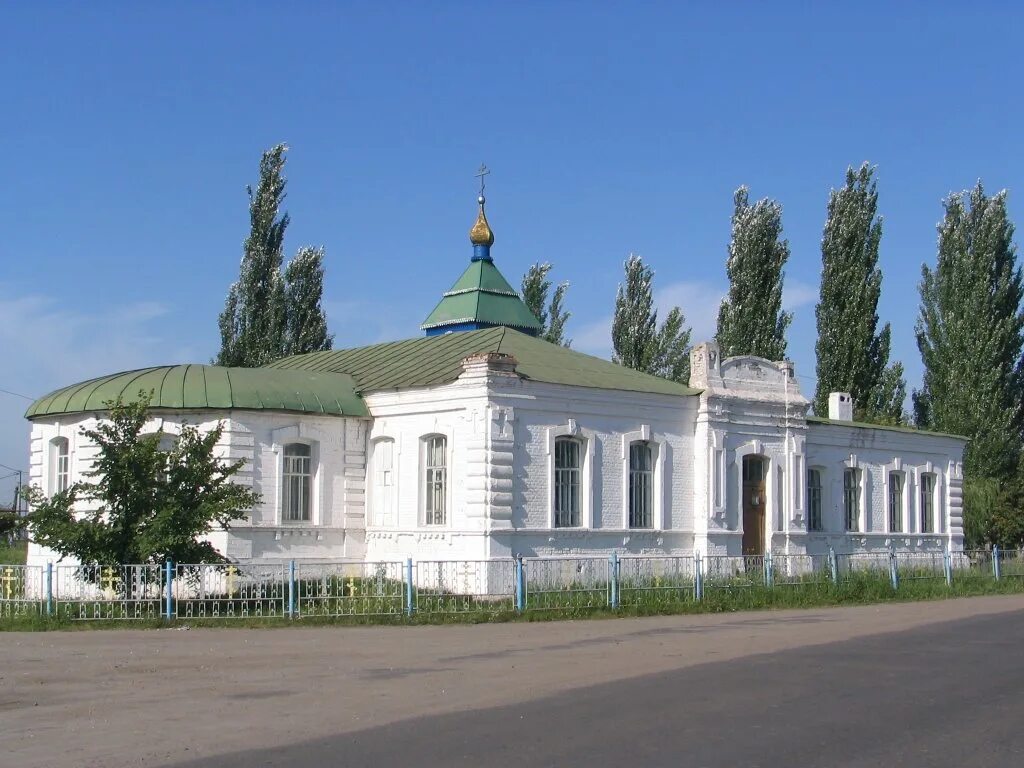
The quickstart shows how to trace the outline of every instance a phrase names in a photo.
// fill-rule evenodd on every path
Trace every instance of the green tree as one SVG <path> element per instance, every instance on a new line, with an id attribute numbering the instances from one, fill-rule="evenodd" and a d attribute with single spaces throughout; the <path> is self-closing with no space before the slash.
<path id="1" fill-rule="evenodd" d="M 917 341 L 924 365 L 923 389 L 914 393 L 915 415 L 919 426 L 970 437 L 965 459 L 965 476 L 971 479 L 987 478 L 1008 479 L 1016 472 L 1021 445 L 1022 348 L 1024 344 L 1024 326 L 1022 276 L 1016 260 L 1012 226 L 1007 213 L 1005 191 L 989 198 L 979 182 L 974 189 L 950 196 L 944 201 L 945 215 L 939 226 L 937 262 L 934 269 L 922 265 L 921 302 L 916 329 Z"/>
<path id="2" fill-rule="evenodd" d="M 768 198 L 749 204 L 748 189 L 744 186 L 735 191 L 732 230 L 726 266 L 730 284 L 728 295 L 722 302 L 718 316 L 717 339 L 723 356 L 754 355 L 773 360 L 784 360 L 786 353 L 786 331 L 793 317 L 782 310 L 783 268 L 789 256 L 788 240 L 782 239 L 782 206 Z"/>
<path id="3" fill-rule="evenodd" d="M 287 182 L 283 174 L 288 147 L 279 143 L 263 153 L 260 164 L 259 180 L 255 192 L 249 186 L 250 233 L 244 244 L 239 279 L 230 288 L 219 321 L 221 348 L 214 362 L 228 366 L 257 367 L 287 354 L 296 354 L 330 348 L 332 337 L 327 333 L 326 322 L 321 306 L 323 282 L 323 248 L 302 248 L 282 275 L 284 235 L 290 222 L 289 214 L 281 211 Z"/>
<path id="4" fill-rule="evenodd" d="M 552 267 L 551 263 L 534 263 L 522 279 L 522 296 L 525 304 L 540 322 L 542 327 L 539 337 L 552 343 L 567 347 L 571 347 L 571 340 L 565 338 L 565 327 L 571 313 L 563 310 L 563 301 L 570 283 L 564 282 L 556 286 L 548 304 L 548 297 L 553 283 L 547 278 Z"/>
<path id="5" fill-rule="evenodd" d="M 328 332 L 326 315 L 321 306 L 324 275 L 323 264 L 324 248 L 305 247 L 300 249 L 285 270 L 285 343 L 284 354 L 292 355 L 331 349 L 334 336 Z"/>
<path id="6" fill-rule="evenodd" d="M 208 542 L 198 540 L 216 528 L 226 529 L 231 521 L 241 519 L 259 500 L 259 495 L 232 481 L 245 462 L 224 462 L 215 453 L 223 431 L 222 424 L 203 434 L 194 426 L 184 426 L 171 449 L 160 450 L 162 432 L 144 433 L 151 396 L 141 391 L 138 401 L 125 403 L 120 400 L 105 403 L 111 413 L 93 429 L 82 429 L 82 434 L 97 447 L 97 457 L 85 480 L 47 498 L 37 486 L 25 492 L 33 508 L 27 520 L 33 540 L 84 563 L 115 564 L 121 563 L 186 562 L 221 562 L 224 558 Z M 75 504 L 81 501 L 92 511 L 76 515 Z"/>
<path id="7" fill-rule="evenodd" d="M 674 307 L 659 329 L 653 298 L 653 271 L 645 265 L 639 256 L 631 254 L 624 265 L 625 282 L 618 287 L 612 330 L 614 361 L 630 368 L 684 383 L 689 379 L 689 360 L 687 352 L 690 341 L 690 329 L 685 326 L 685 317 L 680 307 Z"/>
<path id="8" fill-rule="evenodd" d="M 816 414 L 827 415 L 829 392 L 848 391 L 854 399 L 857 419 L 888 424 L 903 424 L 906 387 L 901 363 L 889 364 L 891 328 L 887 322 L 880 330 L 877 307 L 881 291 L 882 274 L 878 264 L 879 248 L 882 232 L 882 221 L 877 214 L 878 193 L 873 168 L 866 162 L 856 170 L 847 168 L 844 187 L 831 191 L 822 241 L 822 268 L 820 298 L 816 310 L 818 336 L 816 345 L 817 363 L 817 387 L 814 400 Z"/>

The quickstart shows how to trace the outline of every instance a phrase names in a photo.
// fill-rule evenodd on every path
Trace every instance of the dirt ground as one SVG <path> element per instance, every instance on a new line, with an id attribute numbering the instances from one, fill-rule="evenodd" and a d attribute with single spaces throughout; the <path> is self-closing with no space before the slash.
<path id="1" fill-rule="evenodd" d="M 289 744 L 381 726 L 404 719 L 511 704 L 598 684 L 702 664 L 910 629 L 936 623 L 1024 610 L 1024 595 L 846 608 L 630 619 L 460 626 L 374 627 L 292 627 L 281 629 L 126 630 L 0 634 L 0 766 L 153 766 Z"/>

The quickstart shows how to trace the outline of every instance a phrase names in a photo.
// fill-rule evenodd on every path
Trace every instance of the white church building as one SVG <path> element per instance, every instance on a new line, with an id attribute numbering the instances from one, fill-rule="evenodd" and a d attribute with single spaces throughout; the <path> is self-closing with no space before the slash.
<path id="1" fill-rule="evenodd" d="M 31 405 L 31 483 L 51 494 L 84 477 L 96 452 L 81 433 L 104 416 L 104 402 L 153 392 L 152 428 L 172 440 L 183 424 L 223 425 L 222 456 L 245 463 L 237 479 L 262 497 L 248 518 L 211 537 L 220 551 L 233 560 L 332 559 L 371 561 L 404 559 L 481 560 L 537 555 L 822 553 L 962 549 L 962 437 L 854 422 L 850 395 L 831 394 L 828 418 L 812 417 L 791 364 L 752 357 L 721 358 L 716 343 L 701 343 L 692 348 L 689 387 L 537 339 L 539 323 L 492 262 L 493 238 L 481 200 L 469 266 L 423 323 L 421 338 L 289 357 L 256 370 L 180 364 L 114 374 L 60 389 Z M 58 560 L 58 555 L 31 543 L 28 564 Z"/>

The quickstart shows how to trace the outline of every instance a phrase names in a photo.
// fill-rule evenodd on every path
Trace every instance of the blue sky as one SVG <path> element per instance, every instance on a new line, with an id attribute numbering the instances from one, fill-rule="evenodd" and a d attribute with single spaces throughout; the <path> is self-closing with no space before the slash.
<path id="1" fill-rule="evenodd" d="M 326 304 L 338 347 L 411 336 L 471 255 L 466 233 L 474 218 L 475 170 L 483 160 L 493 169 L 487 189 L 496 263 L 513 283 L 534 260 L 552 261 L 555 280 L 569 280 L 570 333 L 577 349 L 607 356 L 611 309 L 624 258 L 636 251 L 654 268 L 659 304 L 681 303 L 698 339 L 712 334 L 724 279 L 732 192 L 740 184 L 781 201 L 792 254 L 787 270 L 787 304 L 796 313 L 788 344 L 806 392 L 813 391 L 814 306 L 820 269 L 820 238 L 829 188 L 840 185 L 846 166 L 868 160 L 878 166 L 884 278 L 880 315 L 893 323 L 894 355 L 907 365 L 911 387 L 920 381 L 920 364 L 913 338 L 920 264 L 933 260 L 942 197 L 982 179 L 990 191 L 1009 188 L 1011 214 L 1021 221 L 1021 40 L 1024 12 L 1010 4 L 864 3 L 845 11 L 808 4 L 551 3 L 407 3 L 322 4 L 23 4 L 6 6 L 0 34 L 4 183 L 0 185 L 0 348 L 5 364 L 1 388 L 32 396 L 93 375 L 152 364 L 209 360 L 217 348 L 216 318 L 237 268 L 247 224 L 246 184 L 254 182 L 260 152 L 280 140 L 290 144 L 287 253 L 307 243 L 327 249 Z M 0 463 L 22 467 L 28 464 L 26 400 L 0 392 Z"/>

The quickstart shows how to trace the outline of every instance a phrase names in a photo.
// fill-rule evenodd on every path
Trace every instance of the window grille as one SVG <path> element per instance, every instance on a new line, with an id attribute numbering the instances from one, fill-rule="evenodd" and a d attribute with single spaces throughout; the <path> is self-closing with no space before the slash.
<path id="1" fill-rule="evenodd" d="M 904 477 L 901 472 L 890 472 L 889 477 L 888 508 L 889 508 L 889 532 L 896 533 L 902 532 L 903 528 L 903 507 Z"/>
<path id="2" fill-rule="evenodd" d="M 580 525 L 580 518 L 581 445 L 579 441 L 569 438 L 558 438 L 555 442 L 554 497 L 554 527 L 575 527 Z"/>
<path id="3" fill-rule="evenodd" d="M 434 436 L 425 439 L 424 474 L 424 521 L 426 525 L 446 525 L 447 447 L 447 439 L 442 436 Z"/>
<path id="4" fill-rule="evenodd" d="M 292 522 L 307 522 L 311 520 L 312 459 L 310 445 L 295 443 L 286 446 L 284 450 L 283 477 L 282 520 Z"/>
<path id="5" fill-rule="evenodd" d="M 921 475 L 920 492 L 920 533 L 931 533 L 935 532 L 934 517 L 935 475 L 929 473 Z"/>
<path id="6" fill-rule="evenodd" d="M 630 444 L 629 459 L 629 528 L 653 528 L 653 484 L 654 480 L 653 461 L 653 450 L 649 442 L 639 441 Z"/>
<path id="7" fill-rule="evenodd" d="M 860 492 L 860 469 L 848 468 L 844 471 L 844 506 L 845 530 L 849 532 L 857 532 L 859 528 Z"/>

